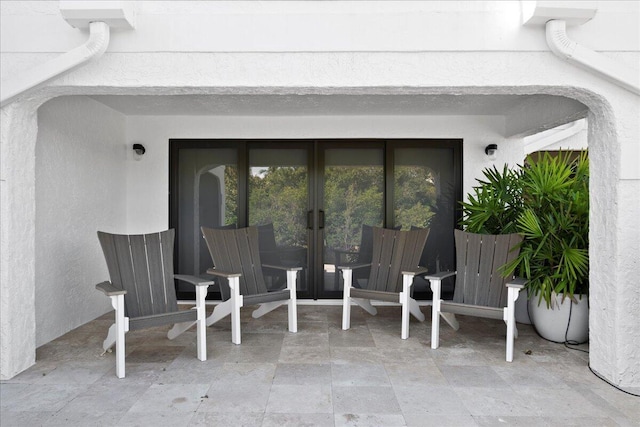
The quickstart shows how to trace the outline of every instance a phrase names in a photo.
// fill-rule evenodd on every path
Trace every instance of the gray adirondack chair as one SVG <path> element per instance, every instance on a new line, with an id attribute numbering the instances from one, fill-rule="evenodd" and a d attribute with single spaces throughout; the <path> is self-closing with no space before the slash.
<path id="1" fill-rule="evenodd" d="M 377 314 L 377 309 L 371 305 L 371 300 L 394 302 L 402 304 L 401 333 L 401 339 L 407 339 L 409 335 L 409 313 L 421 321 L 426 320 L 417 303 L 411 296 L 411 286 L 416 275 L 426 273 L 427 269 L 418 265 L 425 244 L 429 233 L 429 229 L 419 229 L 408 231 L 404 231 L 372 227 L 373 240 L 371 262 L 367 264 L 338 266 L 342 272 L 344 280 L 342 330 L 350 329 L 351 302 L 355 303 L 371 314 Z M 353 271 L 357 269 L 370 267 L 368 280 L 365 287 L 355 287 L 353 281 Z"/>
<path id="2" fill-rule="evenodd" d="M 297 332 L 296 282 L 298 273 L 303 267 L 290 267 L 272 264 L 261 264 L 258 240 L 259 232 L 256 226 L 231 230 L 224 230 L 202 227 L 202 232 L 210 252 L 214 267 L 207 270 L 208 274 L 226 279 L 227 283 L 221 283 L 222 296 L 224 301 L 216 306 L 206 321 L 208 327 L 231 314 L 232 332 L 232 343 L 241 344 L 240 308 L 246 305 L 260 305 L 252 314 L 253 318 L 257 318 L 273 310 L 283 304 L 288 304 L 288 323 L 290 332 Z M 285 271 L 287 285 L 285 289 L 281 290 L 268 291 L 262 269 L 263 267 Z"/>
<path id="3" fill-rule="evenodd" d="M 506 279 L 497 271 L 501 266 L 517 257 L 519 252 L 519 243 L 523 240 L 519 234 L 497 235 L 474 234 L 460 230 L 454 230 L 456 249 L 456 271 L 423 276 L 430 281 L 433 294 L 431 349 L 439 348 L 439 326 L 441 317 L 455 330 L 460 329 L 455 314 L 504 320 L 507 326 L 506 351 L 506 361 L 512 362 L 514 339 L 517 335 L 515 320 L 515 303 L 522 288 L 526 285 L 526 280 L 512 277 Z M 456 274 L 456 280 L 453 301 L 441 300 L 441 280 Z"/>
<path id="4" fill-rule="evenodd" d="M 206 351 L 205 300 L 207 289 L 214 282 L 193 276 L 175 275 L 173 271 L 173 252 L 175 236 L 174 229 L 161 232 L 141 235 L 122 235 L 98 232 L 98 237 L 102 247 L 111 280 L 97 284 L 96 288 L 111 298 L 111 303 L 115 310 L 115 322 L 110 328 L 102 346 L 106 351 L 116 344 L 116 375 L 120 378 L 125 377 L 125 333 L 129 331 L 171 324 L 175 325 L 168 331 L 168 338 L 172 340 L 197 322 L 197 358 L 202 361 L 206 360 Z M 179 310 L 176 297 L 174 278 L 193 284 L 196 289 L 196 306 L 189 310 Z"/>

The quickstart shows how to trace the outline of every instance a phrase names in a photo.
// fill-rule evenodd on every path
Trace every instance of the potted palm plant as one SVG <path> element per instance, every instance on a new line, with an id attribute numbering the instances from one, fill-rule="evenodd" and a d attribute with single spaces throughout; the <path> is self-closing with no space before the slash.
<path id="1" fill-rule="evenodd" d="M 588 158 L 585 151 L 575 157 L 569 152 L 560 152 L 556 157 L 546 152 L 531 160 L 522 170 L 521 182 L 522 188 L 523 208 L 518 217 L 516 229 L 524 238 L 518 257 L 504 268 L 505 274 L 511 274 L 516 271 L 529 280 L 527 287 L 531 299 L 529 309 L 534 325 L 542 336 L 553 341 L 585 342 L 588 337 L 588 313 L 589 259 L 588 250 L 589 190 L 588 186 L 589 176 Z"/>
<path id="2" fill-rule="evenodd" d="M 518 257 L 502 268 L 504 275 L 516 274 L 527 279 L 528 311 L 537 330 L 544 337 L 553 341 L 585 342 L 588 336 L 588 228 L 589 206 L 588 183 L 589 176 L 588 159 L 585 151 L 576 156 L 569 152 L 561 152 L 555 156 L 546 152 L 528 160 L 527 165 L 511 169 L 506 166 L 501 172 L 494 167 L 483 172 L 485 177 L 464 204 L 462 225 L 472 232 L 499 234 L 518 232 L 524 236 Z"/>
<path id="3" fill-rule="evenodd" d="M 505 164 L 502 170 L 498 170 L 495 166 L 483 170 L 484 179 L 477 179 L 479 185 L 473 188 L 473 193 L 468 195 L 468 202 L 462 202 L 463 216 L 460 223 L 468 232 L 487 234 L 507 234 L 517 232 L 517 220 L 523 209 L 521 176 L 522 172 L 521 168 L 511 169 Z"/>

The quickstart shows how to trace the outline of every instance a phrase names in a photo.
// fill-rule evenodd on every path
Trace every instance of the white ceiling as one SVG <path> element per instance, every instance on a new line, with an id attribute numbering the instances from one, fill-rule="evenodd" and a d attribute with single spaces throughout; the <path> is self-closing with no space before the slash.
<path id="1" fill-rule="evenodd" d="M 268 95 L 98 95 L 90 97 L 125 115 L 178 115 L 201 116 L 217 115 L 228 116 L 249 116 L 350 115 L 505 115 L 529 96 L 525 95 L 338 95 L 334 94 L 328 95 L 309 94 L 305 95 Z"/>

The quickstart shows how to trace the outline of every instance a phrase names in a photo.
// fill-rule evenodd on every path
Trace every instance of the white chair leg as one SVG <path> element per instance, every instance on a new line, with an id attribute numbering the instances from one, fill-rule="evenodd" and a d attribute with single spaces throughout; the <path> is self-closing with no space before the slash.
<path id="1" fill-rule="evenodd" d="M 219 321 L 227 316 L 231 314 L 233 307 L 233 301 L 230 299 L 226 301 L 221 303 L 220 303 L 215 306 L 213 311 L 211 315 L 206 318 L 206 325 L 209 326 Z"/>
<path id="2" fill-rule="evenodd" d="M 107 336 L 103 342 L 103 349 L 106 353 L 116 342 L 117 330 L 116 325 L 114 322 L 110 327 L 108 331 Z"/>
<path id="3" fill-rule="evenodd" d="M 514 343 L 514 339 L 517 333 L 515 322 L 515 303 L 519 296 L 520 288 L 508 287 L 507 306 L 504 310 L 504 319 L 507 325 L 506 350 L 506 362 L 512 362 L 513 358 Z"/>
<path id="4" fill-rule="evenodd" d="M 287 287 L 290 292 L 290 298 L 288 302 L 288 321 L 289 331 L 293 333 L 297 333 L 297 286 L 296 286 L 298 271 L 296 270 L 287 270 Z"/>
<path id="5" fill-rule="evenodd" d="M 432 290 L 433 295 L 432 310 L 432 319 L 431 348 L 436 350 L 439 346 L 439 335 L 440 319 L 441 297 L 440 299 L 441 291 L 441 281 L 436 279 L 430 279 L 430 286 Z"/>
<path id="6" fill-rule="evenodd" d="M 350 327 L 350 323 L 351 303 L 350 292 L 352 281 L 352 270 L 349 268 L 342 269 L 344 286 L 343 295 L 343 310 L 342 329 L 347 331 Z"/>
<path id="7" fill-rule="evenodd" d="M 229 280 L 229 285 L 231 289 L 231 318 L 232 338 L 232 342 L 237 345 L 241 344 L 241 330 L 240 313 L 240 309 L 243 305 L 243 298 L 239 291 L 239 277 L 230 277 Z"/>
<path id="8" fill-rule="evenodd" d="M 206 338 L 206 326 L 205 300 L 207 293 L 208 285 L 203 285 L 201 286 L 196 286 L 196 296 L 197 324 L 197 356 L 199 360 L 206 361 L 207 357 Z"/>
<path id="9" fill-rule="evenodd" d="M 440 315 L 455 331 L 459 330 L 459 323 L 456 318 L 454 313 L 449 313 L 441 312 Z M 441 306 L 440 304 L 440 308 L 441 310 Z"/>
<path id="10" fill-rule="evenodd" d="M 399 301 L 402 306 L 401 333 L 401 339 L 407 339 L 409 335 L 409 331 L 410 303 L 410 287 L 413 280 L 413 276 L 403 275 L 403 291 L 399 295 Z"/>
<path id="11" fill-rule="evenodd" d="M 409 300 L 409 309 L 411 314 L 417 319 L 421 322 L 425 322 L 426 318 L 424 314 L 421 310 L 419 305 L 416 300 L 410 297 Z"/>
<path id="12" fill-rule="evenodd" d="M 354 303 L 363 309 L 370 314 L 374 316 L 377 315 L 377 310 L 372 304 L 370 300 L 361 298 L 350 297 L 351 302 Z"/>
<path id="13" fill-rule="evenodd" d="M 411 297 L 411 293 L 409 288 L 407 290 L 409 311 L 411 315 L 412 315 L 421 322 L 425 321 L 425 316 L 422 312 L 419 305 L 415 299 Z M 410 275 L 406 277 L 410 280 L 408 287 L 412 286 L 415 276 Z M 404 280 L 405 275 L 403 275 L 403 288 L 404 286 Z"/>
<path id="14" fill-rule="evenodd" d="M 172 340 L 187 330 L 195 324 L 198 322 L 180 322 L 182 323 L 178 323 L 174 324 L 172 328 L 168 331 L 167 335 L 168 339 Z M 196 289 L 196 293 L 197 295 L 197 291 Z"/>
<path id="15" fill-rule="evenodd" d="M 116 349 L 116 376 L 119 378 L 125 378 L 125 334 L 128 330 L 128 318 L 124 316 L 124 295 L 115 295 L 110 297 L 112 305 L 115 310 L 115 331 L 116 335 L 115 339 Z"/>
<path id="16" fill-rule="evenodd" d="M 283 304 L 283 301 L 275 301 L 273 302 L 269 302 L 260 304 L 257 309 L 256 309 L 252 312 L 252 316 L 253 318 L 257 318 L 261 317 L 277 308 Z"/>

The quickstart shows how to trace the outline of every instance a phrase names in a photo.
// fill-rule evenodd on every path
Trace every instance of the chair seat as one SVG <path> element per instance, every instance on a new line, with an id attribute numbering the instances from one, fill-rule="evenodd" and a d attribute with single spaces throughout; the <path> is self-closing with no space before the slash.
<path id="1" fill-rule="evenodd" d="M 144 329 L 146 328 L 186 322 L 193 322 L 197 320 L 197 310 L 184 310 L 175 312 L 144 316 L 129 319 L 129 326 L 130 330 Z"/>
<path id="2" fill-rule="evenodd" d="M 351 297 L 358 298 L 370 299 L 378 301 L 383 301 L 399 303 L 399 293 L 391 292 L 377 291 L 357 288 L 353 287 L 350 293 Z"/>
<path id="3" fill-rule="evenodd" d="M 290 293 L 289 289 L 284 289 L 286 290 L 276 291 L 254 295 L 243 295 L 243 301 L 244 305 L 249 305 L 260 304 L 269 302 L 282 301 L 290 299 Z"/>
<path id="4" fill-rule="evenodd" d="M 484 306 L 456 303 L 442 300 L 441 303 L 441 311 L 451 313 L 470 316 L 494 319 L 503 320 L 504 312 L 503 308 L 488 307 Z"/>

